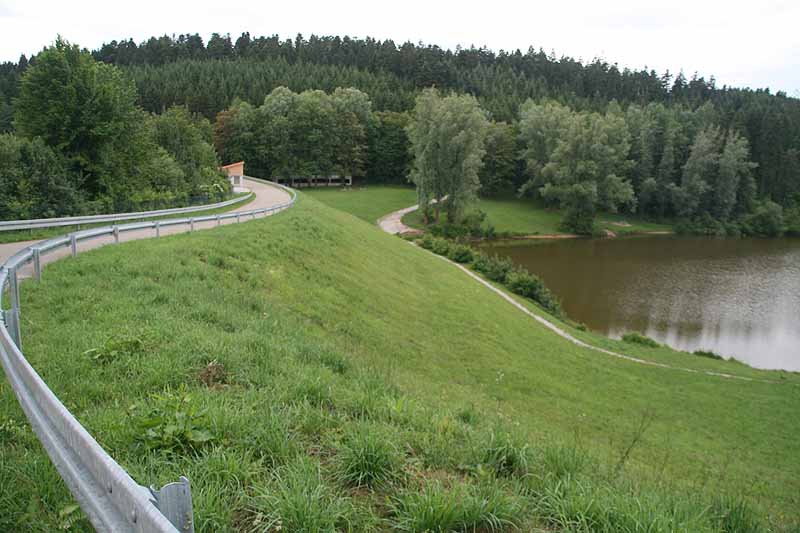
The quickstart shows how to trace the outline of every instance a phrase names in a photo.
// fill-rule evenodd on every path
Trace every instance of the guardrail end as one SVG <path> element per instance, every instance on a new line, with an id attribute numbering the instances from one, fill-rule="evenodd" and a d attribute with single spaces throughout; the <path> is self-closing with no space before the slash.
<path id="1" fill-rule="evenodd" d="M 164 485 L 161 489 L 157 489 L 153 485 L 149 489 L 155 500 L 155 504 L 163 515 L 182 533 L 194 533 L 194 524 L 191 492 L 189 480 L 185 476 L 181 476 L 179 481 Z"/>

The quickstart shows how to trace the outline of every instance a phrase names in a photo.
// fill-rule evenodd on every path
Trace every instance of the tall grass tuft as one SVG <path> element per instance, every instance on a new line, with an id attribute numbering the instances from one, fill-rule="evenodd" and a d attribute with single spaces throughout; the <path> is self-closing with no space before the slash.
<path id="1" fill-rule="evenodd" d="M 279 531 L 290 531 L 294 533 L 331 533 L 343 530 L 354 530 L 356 513 L 350 500 L 341 496 L 324 482 L 320 470 L 320 464 L 313 459 L 301 458 L 295 462 L 274 471 L 267 485 L 256 487 L 250 510 L 253 516 L 249 528 L 254 532 Z"/>
<path id="2" fill-rule="evenodd" d="M 352 487 L 373 487 L 384 486 L 399 478 L 401 474 L 403 459 L 401 454 L 388 433 L 375 425 L 367 424 L 361 424 L 345 436 L 336 457 L 337 478 L 345 485 Z"/>
<path id="3" fill-rule="evenodd" d="M 491 485 L 477 486 L 459 483 L 451 487 L 446 487 L 439 481 L 430 481 L 423 488 L 405 490 L 399 493 L 393 500 L 390 507 L 392 516 L 392 529 L 412 533 L 445 533 L 461 531 L 497 531 L 515 529 L 521 524 L 524 508 L 518 499 L 510 496 L 496 486 Z"/>
<path id="4" fill-rule="evenodd" d="M 720 531 L 724 533 L 755 533 L 763 531 L 763 527 L 755 513 L 747 503 L 741 499 L 729 497 L 720 497 L 712 506 L 712 513 L 718 523 Z"/>
<path id="5" fill-rule="evenodd" d="M 480 463 L 489 467 L 499 476 L 522 476 L 528 473 L 530 452 L 528 444 L 507 432 L 490 432 L 487 442 L 485 442 L 480 450 Z"/>

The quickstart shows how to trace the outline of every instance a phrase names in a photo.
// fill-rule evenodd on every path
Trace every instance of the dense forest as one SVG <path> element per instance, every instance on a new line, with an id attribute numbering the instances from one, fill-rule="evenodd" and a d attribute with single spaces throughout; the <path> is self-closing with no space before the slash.
<path id="1" fill-rule="evenodd" d="M 623 126 L 609 142 L 624 151 L 612 173 L 622 184 L 601 178 L 598 207 L 637 211 L 654 218 L 677 217 L 692 221 L 699 232 L 735 232 L 744 215 L 756 213 L 769 214 L 795 206 L 800 191 L 800 100 L 767 90 L 718 87 L 713 77 L 623 69 L 600 58 L 586 63 L 531 48 L 527 51 L 496 52 L 483 48 L 443 49 L 439 46 L 344 37 L 253 37 L 247 32 L 236 38 L 215 34 L 206 42 L 198 35 L 164 36 L 137 43 L 132 40 L 113 41 L 92 52 L 95 60 L 119 66 L 135 82 L 140 107 L 157 114 L 178 105 L 218 122 L 217 131 L 224 131 L 218 121 L 249 106 L 258 109 L 276 88 L 285 87 L 297 94 L 316 89 L 332 95 L 338 88 L 354 88 L 368 96 L 373 117 L 367 122 L 363 164 L 353 170 L 369 181 L 406 181 L 411 165 L 407 129 L 416 98 L 424 88 L 434 86 L 443 93 L 473 94 L 490 121 L 486 136 L 480 195 L 506 190 L 522 190 L 564 205 L 564 195 L 544 186 L 559 174 L 558 160 L 567 154 L 563 129 L 553 128 L 547 161 L 537 159 L 531 149 L 530 109 L 533 105 L 568 118 L 574 134 L 584 134 L 583 145 L 572 143 L 572 153 L 590 154 L 592 131 L 615 121 Z M 0 65 L 0 129 L 10 131 L 22 73 L 38 60 L 22 58 L 18 63 Z M 603 186 L 613 182 L 617 192 L 631 192 L 630 200 L 610 203 Z"/>

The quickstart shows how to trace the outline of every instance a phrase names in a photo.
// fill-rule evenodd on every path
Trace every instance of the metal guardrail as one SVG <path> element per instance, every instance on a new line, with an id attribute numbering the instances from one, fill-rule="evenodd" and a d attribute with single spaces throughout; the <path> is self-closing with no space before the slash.
<path id="1" fill-rule="evenodd" d="M 83 225 L 91 224 L 112 223 L 122 221 L 144 219 L 177 214 L 182 214 L 228 207 L 249 200 L 253 193 L 212 204 L 148 211 L 99 215 L 23 220 L 0 221 L 0 231 L 9 231 Z"/>
<path id="2" fill-rule="evenodd" d="M 35 279 L 41 279 L 43 254 L 70 246 L 72 256 L 77 255 L 79 242 L 110 236 L 118 243 L 120 233 L 154 228 L 156 237 L 160 236 L 160 228 L 168 226 L 189 225 L 191 232 L 196 223 L 234 219 L 239 223 L 244 218 L 279 211 L 292 206 L 296 200 L 296 193 L 287 187 L 264 180 L 247 178 L 283 189 L 290 194 L 290 201 L 280 205 L 235 213 L 117 225 L 81 231 L 40 242 L 17 253 L 0 266 L 0 310 L 3 319 L 0 325 L 0 361 L 21 406 L 43 446 L 73 495 L 95 528 L 100 532 L 171 533 L 195 531 L 189 480 L 184 477 L 159 489 L 139 485 L 97 442 L 66 408 L 28 362 L 21 351 L 19 270 L 32 263 Z M 10 309 L 3 309 L 2 297 L 7 284 L 10 297 Z"/>

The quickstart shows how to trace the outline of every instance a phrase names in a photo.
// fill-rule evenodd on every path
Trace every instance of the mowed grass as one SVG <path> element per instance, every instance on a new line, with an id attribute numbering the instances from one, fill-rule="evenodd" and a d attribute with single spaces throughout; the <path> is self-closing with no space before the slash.
<path id="1" fill-rule="evenodd" d="M 530 235 L 551 235 L 564 233 L 560 228 L 563 212 L 557 209 L 545 208 L 539 201 L 528 198 L 519 198 L 513 195 L 504 195 L 494 198 L 480 198 L 476 206 L 487 214 L 487 222 L 494 226 L 496 233 L 513 236 Z M 596 219 L 599 228 L 611 231 L 618 235 L 658 231 L 670 231 L 672 226 L 644 221 L 634 216 L 609 213 L 599 213 Z M 404 216 L 402 221 L 412 227 L 423 228 L 421 212 L 414 211 Z"/>
<path id="2" fill-rule="evenodd" d="M 33 365 L 100 443 L 142 484 L 164 484 L 185 473 L 192 481 L 197 531 L 498 531 L 502 530 L 647 531 L 734 531 L 791 530 L 800 510 L 800 380 L 797 375 L 751 369 L 696 357 L 695 366 L 779 382 L 746 382 L 641 365 L 581 348 L 561 339 L 440 258 L 301 194 L 297 206 L 273 217 L 199 232 L 107 247 L 47 266 L 42 283 L 22 283 L 24 348 Z M 7 383 L 0 384 L 0 530 L 51 531 L 70 524 L 73 530 L 89 530 L 29 427 Z M 583 333 L 587 340 L 638 354 L 649 349 Z M 687 355 L 660 348 L 647 356 L 671 363 Z M 179 429 L 166 429 L 176 419 L 184 421 Z"/>
<path id="3" fill-rule="evenodd" d="M 368 185 L 349 188 L 316 188 L 304 190 L 306 194 L 326 204 L 351 214 L 373 225 L 381 217 L 394 211 L 408 207 L 417 203 L 417 198 L 415 189 L 411 187 L 384 185 Z"/>

